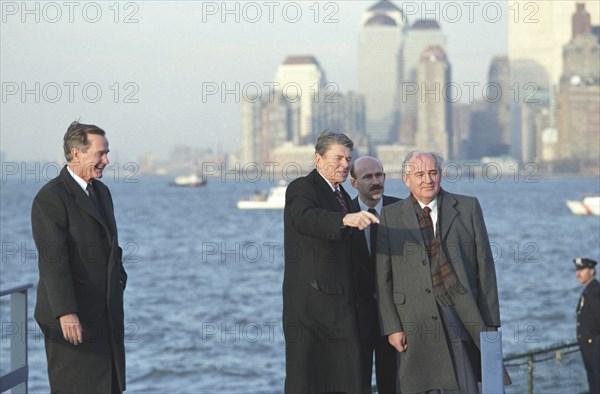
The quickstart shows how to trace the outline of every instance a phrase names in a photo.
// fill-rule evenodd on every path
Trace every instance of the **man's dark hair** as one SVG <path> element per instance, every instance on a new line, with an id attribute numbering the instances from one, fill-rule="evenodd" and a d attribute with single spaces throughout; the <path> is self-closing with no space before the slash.
<path id="1" fill-rule="evenodd" d="M 341 133 L 337 133 L 325 130 L 319 136 L 316 143 L 314 152 L 322 156 L 328 151 L 331 146 L 336 144 L 340 144 L 345 146 L 351 150 L 353 150 L 353 142 L 345 134 Z"/>

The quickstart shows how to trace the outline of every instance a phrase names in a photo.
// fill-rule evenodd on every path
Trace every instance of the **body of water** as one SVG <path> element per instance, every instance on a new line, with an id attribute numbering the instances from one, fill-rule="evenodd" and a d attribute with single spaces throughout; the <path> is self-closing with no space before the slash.
<path id="1" fill-rule="evenodd" d="M 236 201 L 273 184 L 265 180 L 254 182 L 232 176 L 225 180 L 212 178 L 205 187 L 194 189 L 168 187 L 169 178 L 105 179 L 113 194 L 121 245 L 124 249 L 125 265 L 129 278 L 125 296 L 128 393 L 233 393 L 282 392 L 285 373 L 284 341 L 281 323 L 281 290 L 283 270 L 283 211 L 241 211 L 236 209 Z M 483 209 L 497 264 L 505 354 L 575 339 L 575 308 L 581 289 L 575 278 L 572 258 L 586 256 L 598 260 L 600 256 L 600 217 L 573 217 L 565 205 L 565 200 L 600 193 L 599 178 L 543 178 L 515 179 L 511 176 L 496 182 L 486 179 L 442 181 L 447 191 L 479 197 Z M 37 285 L 38 273 L 30 223 L 30 211 L 33 198 L 45 181 L 6 181 L 1 184 L 1 239 L 2 243 L 1 284 L 32 282 Z M 42 335 L 32 317 L 36 287 L 29 294 L 29 342 L 30 392 L 49 392 Z M 8 300 L 2 299 L 2 371 L 8 367 L 6 327 Z M 404 198 L 409 193 L 399 179 L 388 179 L 385 193 Z M 347 190 L 355 196 L 354 189 L 347 183 Z"/>

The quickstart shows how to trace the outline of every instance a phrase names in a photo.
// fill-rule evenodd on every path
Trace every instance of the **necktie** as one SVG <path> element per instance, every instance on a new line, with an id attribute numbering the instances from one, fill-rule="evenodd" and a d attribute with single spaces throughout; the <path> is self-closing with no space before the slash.
<path id="1" fill-rule="evenodd" d="M 105 220 L 104 216 L 103 211 L 96 196 L 94 188 L 92 184 L 92 182 L 89 182 L 86 187 L 87 192 L 88 190 L 89 195 L 100 215 Z"/>
<path id="2" fill-rule="evenodd" d="M 378 224 L 376 223 L 371 223 L 370 228 L 370 253 L 373 258 L 376 254 L 376 244 L 378 229 Z M 374 215 L 379 218 L 379 216 L 377 212 L 374 208 L 369 208 L 368 211 Z"/>
<path id="3" fill-rule="evenodd" d="M 347 204 L 343 195 L 342 194 L 340 189 L 337 189 L 335 192 L 337 198 L 340 203 L 341 206 L 344 213 L 349 213 L 349 210 Z"/>
<path id="4" fill-rule="evenodd" d="M 430 217 L 431 208 L 427 206 L 426 205 L 423 209 L 426 218 L 429 223 L 430 227 L 431 225 L 432 232 L 434 232 L 433 222 L 431 216 Z"/>

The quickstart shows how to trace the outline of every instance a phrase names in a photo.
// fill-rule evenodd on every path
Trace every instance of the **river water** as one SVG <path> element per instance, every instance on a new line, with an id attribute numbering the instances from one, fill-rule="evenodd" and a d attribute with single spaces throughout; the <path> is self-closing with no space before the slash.
<path id="1" fill-rule="evenodd" d="M 225 179 L 211 178 L 206 186 L 194 189 L 168 187 L 168 179 L 157 177 L 119 178 L 105 179 L 112 192 L 129 281 L 125 294 L 128 393 L 237 393 L 282 392 L 284 376 L 284 343 L 281 322 L 281 290 L 283 267 L 283 234 L 282 211 L 240 211 L 235 208 L 236 201 L 273 184 L 264 179 L 229 178 Z M 575 280 L 572 259 L 577 256 L 585 256 L 598 260 L 600 256 L 600 217 L 573 217 L 565 205 L 565 200 L 600 193 L 599 178 L 574 178 L 516 177 L 512 174 L 499 179 L 461 177 L 445 181 L 442 186 L 448 191 L 479 197 L 496 259 L 501 307 L 504 355 L 575 339 L 575 305 L 582 289 Z M 1 186 L 1 239 L 2 243 L 1 284 L 37 282 L 36 256 L 30 228 L 30 209 L 33 198 L 46 179 L 3 179 Z M 49 392 L 42 336 L 32 317 L 36 287 L 29 294 L 29 392 Z M 8 300 L 3 297 L 0 309 L 2 313 L 1 370 L 8 369 Z M 388 179 L 385 193 L 406 198 L 408 191 L 399 179 Z M 354 191 L 349 184 L 345 187 L 354 196 Z"/>

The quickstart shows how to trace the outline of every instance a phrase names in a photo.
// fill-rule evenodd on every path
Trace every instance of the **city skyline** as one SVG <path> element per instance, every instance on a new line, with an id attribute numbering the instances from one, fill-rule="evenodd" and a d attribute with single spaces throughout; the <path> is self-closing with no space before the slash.
<path id="1" fill-rule="evenodd" d="M 273 82 L 276 69 L 288 55 L 313 55 L 321 64 L 329 82 L 337 84 L 340 91 L 355 91 L 357 87 L 357 46 L 360 17 L 375 1 L 321 3 L 281 2 L 268 16 L 266 3 L 255 3 L 262 14 L 259 21 L 246 4 L 231 2 L 228 10 L 219 9 L 221 2 L 130 3 L 101 4 L 101 16 L 95 23 L 92 3 L 76 3 L 81 6 L 62 10 L 61 18 L 55 23 L 58 13 L 44 3 L 33 3 L 28 10 L 20 9 L 22 3 L 2 2 L 2 84 L 1 149 L 6 160 L 59 160 L 61 153 L 61 138 L 67 125 L 74 119 L 97 124 L 107 130 L 112 152 L 124 160 L 133 160 L 152 151 L 159 159 L 166 159 L 173 146 L 186 145 L 235 153 L 240 147 L 240 104 L 237 97 L 258 90 L 266 94 L 268 85 Z M 430 17 L 438 16 L 441 28 L 448 37 L 448 52 L 453 64 L 453 79 L 457 84 L 474 83 L 485 84 L 488 67 L 493 56 L 506 54 L 506 20 L 510 17 L 505 3 L 484 2 L 472 10 L 463 5 L 458 8 L 462 15 L 460 20 L 442 2 L 428 2 Z M 392 2 L 404 9 L 409 24 L 422 17 L 419 2 Z M 492 10 L 500 9 L 501 17 L 492 23 Z M 300 18 L 294 23 L 292 10 L 299 11 Z M 481 12 L 486 6 L 489 15 L 484 18 Z M 89 49 L 88 42 L 94 42 L 95 52 Z"/>

